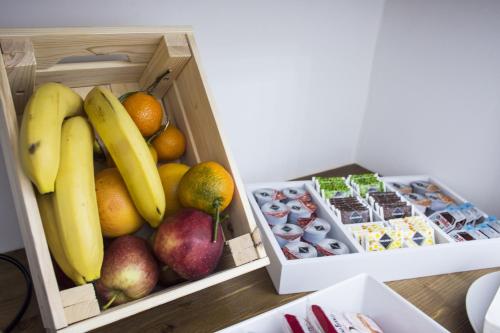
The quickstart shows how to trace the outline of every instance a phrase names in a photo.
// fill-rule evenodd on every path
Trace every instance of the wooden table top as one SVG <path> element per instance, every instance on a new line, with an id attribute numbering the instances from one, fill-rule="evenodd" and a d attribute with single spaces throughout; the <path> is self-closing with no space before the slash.
<path id="1" fill-rule="evenodd" d="M 169 333 L 182 332 L 213 332 L 254 316 L 291 301 L 305 295 L 305 293 L 286 295 L 277 295 L 265 268 L 255 271 L 201 291 L 101 328 L 94 332 L 120 333 L 147 332 Z M 467 318 L 465 307 L 465 295 L 472 282 L 483 275 L 500 269 L 496 268 L 405 280 L 386 283 L 393 289 L 453 333 L 473 332 Z M 0 328 L 4 327 L 14 316 L 24 297 L 24 283 L 19 272 L 0 261 Z M 30 307 L 15 332 L 44 332 L 35 297 L 33 297 Z M 331 176 L 365 172 L 367 170 L 355 165 L 343 167 L 320 174 Z M 26 264 L 27 262 L 23 249 L 9 253 Z"/>

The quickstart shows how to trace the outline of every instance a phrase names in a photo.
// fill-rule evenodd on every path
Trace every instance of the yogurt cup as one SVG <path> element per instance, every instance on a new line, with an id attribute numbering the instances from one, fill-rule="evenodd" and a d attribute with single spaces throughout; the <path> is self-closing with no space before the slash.
<path id="1" fill-rule="evenodd" d="M 350 253 L 350 251 L 348 247 L 343 243 L 337 240 L 328 238 L 325 238 L 317 243 L 315 246 L 319 255 L 324 256 L 341 255 Z"/>
<path id="2" fill-rule="evenodd" d="M 288 242 L 299 241 L 302 236 L 304 232 L 300 227 L 294 224 L 287 223 L 283 224 L 276 225 L 272 227 L 272 231 L 274 235 L 280 246 L 280 247 L 284 247 Z"/>
<path id="3" fill-rule="evenodd" d="M 289 217 L 288 219 L 289 223 L 297 224 L 298 219 L 305 218 L 310 218 L 312 214 L 316 210 L 316 206 L 312 203 L 305 203 L 299 200 L 295 200 L 291 201 L 286 204 L 288 207 L 290 211 Z"/>
<path id="4" fill-rule="evenodd" d="M 301 188 L 297 187 L 289 187 L 291 188 L 286 188 L 282 190 L 282 192 L 287 201 L 299 200 L 304 202 L 308 202 L 312 200 L 308 192 Z"/>
<path id="5" fill-rule="evenodd" d="M 274 226 L 274 225 L 285 224 L 287 220 L 290 210 L 287 205 L 275 200 L 276 201 L 271 201 L 266 203 L 262 205 L 261 210 L 269 225 Z"/>
<path id="6" fill-rule="evenodd" d="M 283 248 L 283 252 L 286 257 L 290 260 L 310 258 L 317 257 L 317 250 L 311 245 L 307 243 L 298 241 L 300 242 L 290 242 L 286 244 Z"/>
<path id="7" fill-rule="evenodd" d="M 260 189 L 253 192 L 253 194 L 259 206 L 261 206 L 266 203 L 269 202 L 277 200 L 281 200 L 284 198 L 283 194 L 278 191 L 274 189 L 268 188 L 263 188 L 265 189 Z"/>
<path id="8" fill-rule="evenodd" d="M 326 221 L 320 218 L 315 218 L 312 223 L 308 225 L 304 232 L 303 239 L 309 243 L 313 244 L 313 245 L 326 238 L 327 233 L 331 230 L 331 225 Z"/>

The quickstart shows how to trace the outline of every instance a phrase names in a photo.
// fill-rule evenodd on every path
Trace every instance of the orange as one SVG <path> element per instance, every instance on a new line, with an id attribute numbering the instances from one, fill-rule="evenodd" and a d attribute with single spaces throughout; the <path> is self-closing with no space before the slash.
<path id="1" fill-rule="evenodd" d="M 177 163 L 166 163 L 168 164 L 161 165 L 158 169 L 164 191 L 165 195 L 166 206 L 165 211 L 165 216 L 170 216 L 174 214 L 182 208 L 178 198 L 177 192 L 179 183 L 184 175 L 189 169 L 188 165 Z"/>
<path id="2" fill-rule="evenodd" d="M 102 233 L 105 237 L 116 237 L 133 233 L 139 229 L 143 225 L 143 220 L 135 207 L 126 187 L 125 183 L 117 168 L 107 168 L 97 173 L 95 177 L 95 184 L 98 208 L 99 215 Z"/>
<path id="3" fill-rule="evenodd" d="M 163 116 L 162 108 L 159 102 L 152 96 L 144 92 L 137 92 L 128 96 L 123 102 L 125 108 L 140 131 L 143 136 L 147 137 L 152 135 L 160 129 Z"/>
<path id="4" fill-rule="evenodd" d="M 171 161 L 175 160 L 179 158 L 184 154 L 186 147 L 186 142 L 184 134 L 176 127 L 170 124 L 161 134 L 152 141 L 152 144 L 158 154 L 158 159 L 161 161 Z"/>
<path id="5" fill-rule="evenodd" d="M 184 175 L 179 184 L 178 191 L 178 197 L 181 204 L 185 207 L 193 208 L 201 210 L 214 215 L 217 211 L 222 212 L 230 203 L 232 199 L 234 191 L 234 182 L 230 174 L 219 164 L 215 162 L 203 162 L 193 167 Z"/>

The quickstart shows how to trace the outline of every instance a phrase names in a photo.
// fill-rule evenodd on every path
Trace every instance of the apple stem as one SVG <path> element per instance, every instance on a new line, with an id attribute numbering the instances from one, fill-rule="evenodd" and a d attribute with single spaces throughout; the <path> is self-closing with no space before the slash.
<path id="1" fill-rule="evenodd" d="M 115 300 L 117 296 L 117 294 L 114 294 L 110 300 L 102 307 L 103 310 L 107 310 L 112 304 Z"/>

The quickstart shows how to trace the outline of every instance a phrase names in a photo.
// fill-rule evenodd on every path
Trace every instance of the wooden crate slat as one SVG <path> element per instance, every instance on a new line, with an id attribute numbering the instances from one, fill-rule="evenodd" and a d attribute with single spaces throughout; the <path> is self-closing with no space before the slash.
<path id="1" fill-rule="evenodd" d="M 100 314 L 100 307 L 97 299 L 92 299 L 94 300 L 84 301 L 79 303 L 73 304 L 64 308 L 64 313 L 67 321 L 69 325 L 86 319 L 94 317 Z"/>
<path id="2" fill-rule="evenodd" d="M 204 279 L 188 283 L 184 283 L 158 292 L 147 296 L 144 298 L 115 307 L 101 313 L 99 316 L 84 320 L 59 331 L 60 333 L 75 332 L 85 332 L 133 315 L 176 299 L 201 290 L 218 283 L 220 283 L 265 266 L 269 264 L 269 258 L 262 258 L 241 266 L 223 271 L 217 272 Z"/>
<path id="3" fill-rule="evenodd" d="M 95 291 L 93 285 L 89 283 L 83 285 L 63 290 L 60 293 L 61 298 L 63 307 L 67 307 L 74 304 L 89 301 L 96 299 Z"/>
<path id="4" fill-rule="evenodd" d="M 167 110 L 172 110 L 167 112 L 176 113 L 176 121 L 178 128 L 182 131 L 186 138 L 187 143 L 185 155 L 183 158 L 185 162 L 190 165 L 194 165 L 200 162 L 201 160 L 198 152 L 198 148 L 194 139 L 193 136 L 192 130 L 187 119 L 186 112 L 179 96 L 178 90 L 175 81 L 172 86 L 167 92 L 167 93 L 163 99 Z"/>
<path id="5" fill-rule="evenodd" d="M 82 56 L 121 54 L 127 55 L 129 61 L 133 63 L 137 62 L 141 63 L 149 61 L 163 34 L 143 34 L 139 33 L 134 35 L 124 34 L 99 34 L 93 35 L 79 34 L 71 35 L 71 39 L 66 35 L 44 35 L 34 36 L 31 38 L 36 56 L 38 68 L 42 69 L 46 69 L 51 67 L 67 57 Z"/>
<path id="6" fill-rule="evenodd" d="M 13 38 L 6 38 L 0 39 L 0 48 L 4 58 L 5 66 L 7 73 L 16 110 L 19 114 L 23 112 L 26 103 L 33 92 L 35 79 L 36 63 L 33 47 L 29 38 L 23 37 L 15 37 Z"/>
<path id="7" fill-rule="evenodd" d="M 87 86 L 108 84 L 112 83 L 137 82 L 140 76 L 146 67 L 146 63 L 132 63 L 120 61 L 104 61 L 100 62 L 95 62 L 68 64 L 63 64 L 55 65 L 48 69 L 38 69 L 36 72 L 36 86 L 48 82 L 58 82 L 71 87 L 83 87 Z"/>
<path id="8" fill-rule="evenodd" d="M 2 149 L 6 166 L 19 224 L 27 256 L 41 314 L 45 327 L 50 327 L 58 329 L 67 326 L 59 291 L 47 243 L 44 233 L 33 187 L 30 181 L 23 172 L 19 156 L 18 137 L 18 127 L 16 114 L 2 55 L 0 54 L 0 132 Z"/>
<path id="9" fill-rule="evenodd" d="M 233 261 L 235 266 L 239 266 L 252 261 L 258 259 L 258 255 L 252 238 L 250 234 L 245 234 L 227 241 L 227 244 L 232 254 Z"/>
<path id="10" fill-rule="evenodd" d="M 164 96 L 166 92 L 187 62 L 191 56 L 190 48 L 185 34 L 174 33 L 164 35 L 151 59 L 139 80 L 139 85 L 142 89 L 146 89 L 169 70 L 170 72 L 164 79 L 158 82 L 152 92 L 156 97 L 160 98 Z"/>
<path id="11" fill-rule="evenodd" d="M 208 89 L 198 64 L 198 56 L 195 47 L 192 47 L 193 56 L 188 62 L 176 80 L 176 85 L 178 93 L 178 97 L 182 102 L 190 127 L 192 131 L 194 140 L 197 144 L 200 159 L 206 161 L 214 160 L 219 162 L 228 170 L 232 173 L 235 183 L 235 191 L 232 203 L 227 211 L 230 215 L 231 226 L 234 231 L 233 237 L 253 232 L 256 228 L 256 224 L 247 199 L 243 183 L 237 169 L 232 167 L 235 163 L 232 158 L 228 145 L 224 143 L 223 136 L 223 131 L 217 118 L 216 110 L 207 92 Z M 194 39 L 192 35 L 188 33 L 188 39 L 191 46 L 195 45 Z M 244 219 L 249 223 L 238 223 Z"/>

